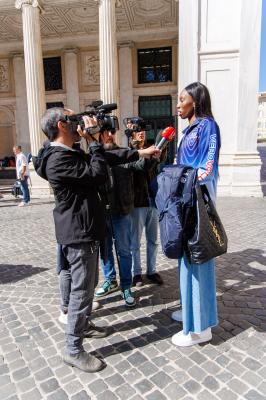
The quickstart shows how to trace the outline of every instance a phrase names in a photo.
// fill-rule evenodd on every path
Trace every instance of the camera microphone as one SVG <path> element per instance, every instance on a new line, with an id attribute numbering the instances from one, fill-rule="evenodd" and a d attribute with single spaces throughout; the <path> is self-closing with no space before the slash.
<path id="1" fill-rule="evenodd" d="M 100 111 L 106 111 L 104 112 L 108 113 L 112 111 L 117 109 L 117 103 L 112 103 L 108 104 L 102 105 L 97 109 Z"/>
<path id="2" fill-rule="evenodd" d="M 170 126 L 168 127 L 167 127 L 163 130 L 161 135 L 162 137 L 158 144 L 156 144 L 156 149 L 162 150 L 167 144 L 169 142 L 173 140 L 176 134 L 175 128 Z"/>

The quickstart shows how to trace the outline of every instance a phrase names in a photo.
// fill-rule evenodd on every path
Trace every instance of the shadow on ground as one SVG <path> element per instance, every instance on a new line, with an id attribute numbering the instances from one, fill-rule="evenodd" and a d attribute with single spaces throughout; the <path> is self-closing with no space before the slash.
<path id="1" fill-rule="evenodd" d="M 47 268 L 33 267 L 32 265 L 18 264 L 19 265 L 9 264 L 0 264 L 0 284 L 3 284 L 14 283 L 27 278 L 34 275 L 41 273 L 49 269 Z"/>
<path id="2" fill-rule="evenodd" d="M 266 256 L 261 249 L 245 249 L 244 251 L 225 254 L 217 259 L 217 294 L 219 321 L 219 325 L 213 329 L 212 345 L 218 345 L 238 335 L 248 329 L 252 328 L 260 332 L 266 331 L 266 290 L 265 286 L 266 276 Z M 136 291 L 139 298 L 138 306 L 135 310 L 136 318 L 116 323 L 116 314 L 127 312 L 124 305 L 106 308 L 103 306 L 118 301 L 122 298 L 119 292 L 99 300 L 103 308 L 93 313 L 93 317 L 109 317 L 112 313 L 112 328 L 114 332 L 112 340 L 112 344 L 98 349 L 98 353 L 105 357 L 118 353 L 128 351 L 135 347 L 143 347 L 149 343 L 153 343 L 169 338 L 175 333 L 182 329 L 182 324 L 171 320 L 171 312 L 180 306 L 176 268 L 159 271 L 165 283 L 163 286 L 153 285 L 145 285 Z M 137 330 L 136 335 L 124 342 L 118 332 Z M 157 307 L 163 304 L 164 308 L 156 311 Z M 147 316 L 147 311 L 146 307 L 150 307 L 150 314 Z M 175 280 L 177 284 L 176 288 L 172 286 Z"/>

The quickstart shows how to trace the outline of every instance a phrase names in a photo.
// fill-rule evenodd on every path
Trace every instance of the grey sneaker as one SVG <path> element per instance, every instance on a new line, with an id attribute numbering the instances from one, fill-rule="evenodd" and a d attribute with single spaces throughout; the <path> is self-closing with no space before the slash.
<path id="1" fill-rule="evenodd" d="M 79 353 L 74 355 L 72 355 L 65 353 L 63 356 L 63 362 L 73 367 L 75 367 L 85 372 L 97 372 L 103 369 L 106 365 L 103 361 L 93 355 L 88 353 L 84 351 L 84 352 Z"/>
<path id="2" fill-rule="evenodd" d="M 111 281 L 107 281 L 107 279 L 100 288 L 96 291 L 95 296 L 96 297 L 102 297 L 108 294 L 117 290 L 118 290 L 118 284 L 116 280 Z"/>
<path id="3" fill-rule="evenodd" d="M 122 298 L 124 299 L 126 307 L 134 307 L 136 304 L 136 300 L 134 294 L 132 293 L 130 288 L 122 290 Z"/>
<path id="4" fill-rule="evenodd" d="M 89 323 L 87 327 L 83 332 L 83 336 L 86 338 L 102 338 L 107 337 L 109 333 L 107 328 L 97 326 L 93 323 L 90 320 Z"/>

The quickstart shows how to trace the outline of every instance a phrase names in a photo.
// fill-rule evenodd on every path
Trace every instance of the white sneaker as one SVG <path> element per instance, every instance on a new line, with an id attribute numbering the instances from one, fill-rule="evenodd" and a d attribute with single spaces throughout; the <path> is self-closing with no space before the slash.
<path id="1" fill-rule="evenodd" d="M 18 204 L 18 207 L 22 207 L 27 205 L 27 203 L 23 202 L 22 202 Z"/>
<path id="2" fill-rule="evenodd" d="M 178 310 L 172 313 L 171 316 L 172 319 L 178 322 L 182 322 L 182 309 Z"/>
<path id="3" fill-rule="evenodd" d="M 182 347 L 186 347 L 205 342 L 209 341 L 212 339 L 212 335 L 211 328 L 207 328 L 207 329 L 199 333 L 188 332 L 190 333 L 186 335 L 184 335 L 183 331 L 181 331 L 176 334 L 172 336 L 172 343 L 177 346 Z"/>
<path id="4" fill-rule="evenodd" d="M 99 302 L 97 301 L 93 301 L 92 306 L 92 311 L 94 311 L 100 308 L 101 306 Z"/>
<path id="5" fill-rule="evenodd" d="M 59 322 L 65 325 L 67 324 L 67 315 L 68 315 L 67 313 L 63 313 L 62 309 L 60 312 L 60 314 L 58 318 Z M 98 309 L 99 307 L 100 309 L 100 303 L 96 301 L 93 301 L 92 307 L 92 311 L 94 311 Z"/>
<path id="6" fill-rule="evenodd" d="M 67 324 L 67 321 L 68 317 L 67 313 L 64 313 L 61 309 L 60 313 L 59 318 L 58 317 L 59 322 L 65 325 Z"/>

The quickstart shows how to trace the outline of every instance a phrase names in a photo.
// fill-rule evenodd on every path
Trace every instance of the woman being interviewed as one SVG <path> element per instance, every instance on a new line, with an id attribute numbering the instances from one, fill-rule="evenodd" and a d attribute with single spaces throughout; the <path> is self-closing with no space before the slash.
<path id="1" fill-rule="evenodd" d="M 183 136 L 177 154 L 177 163 L 198 169 L 198 178 L 201 183 L 206 185 L 213 201 L 216 201 L 216 193 L 218 174 L 218 164 L 220 144 L 220 133 L 219 128 L 212 115 L 210 95 L 207 87 L 199 82 L 196 82 L 189 85 L 181 92 L 177 106 L 178 115 L 183 119 L 188 119 L 189 126 L 183 131 Z M 189 263 L 185 254 L 179 261 L 179 270 L 182 310 L 177 311 L 172 314 L 173 319 L 179 321 L 183 321 L 183 330 L 179 332 L 172 337 L 173 344 L 180 346 L 189 346 L 211 340 L 212 336 L 211 327 L 218 324 L 216 296 L 215 268 L 214 259 L 200 265 Z"/>

